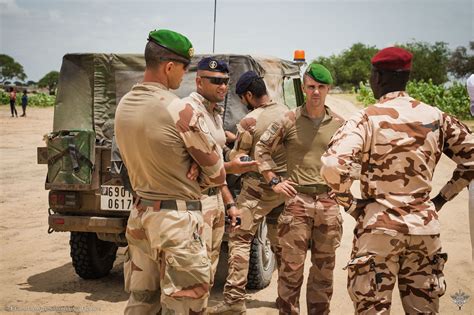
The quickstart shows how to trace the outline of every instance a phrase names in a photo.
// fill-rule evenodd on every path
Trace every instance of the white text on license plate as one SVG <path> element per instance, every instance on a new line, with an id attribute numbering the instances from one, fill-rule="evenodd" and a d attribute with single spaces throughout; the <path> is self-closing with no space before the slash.
<path id="1" fill-rule="evenodd" d="M 101 188 L 101 209 L 104 210 L 129 211 L 133 208 L 133 196 L 129 191 L 125 190 L 124 186 L 116 186 L 103 185 Z"/>

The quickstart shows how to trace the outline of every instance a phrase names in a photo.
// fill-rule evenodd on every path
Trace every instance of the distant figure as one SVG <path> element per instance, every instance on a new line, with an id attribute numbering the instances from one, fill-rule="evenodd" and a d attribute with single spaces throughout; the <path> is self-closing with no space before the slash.
<path id="1" fill-rule="evenodd" d="M 16 92 L 14 88 L 12 87 L 11 86 L 10 91 L 9 97 L 10 99 L 11 117 L 18 117 L 16 107 L 15 109 L 16 96 Z"/>
<path id="2" fill-rule="evenodd" d="M 23 92 L 22 99 L 21 97 L 22 105 L 22 109 L 23 113 L 22 113 L 21 117 L 26 117 L 26 108 L 28 104 L 28 99 L 27 92 L 26 88 Z"/>

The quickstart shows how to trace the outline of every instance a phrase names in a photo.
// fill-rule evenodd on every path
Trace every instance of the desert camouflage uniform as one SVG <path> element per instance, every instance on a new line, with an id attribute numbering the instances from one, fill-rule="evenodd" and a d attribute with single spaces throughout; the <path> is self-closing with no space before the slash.
<path id="1" fill-rule="evenodd" d="M 221 191 L 216 188 L 211 188 L 203 191 L 203 195 L 201 200 L 202 204 L 202 212 L 204 220 L 204 224 L 203 237 L 205 241 L 209 258 L 211 262 L 211 277 L 210 288 L 212 288 L 219 258 L 220 250 L 225 227 L 225 208 Z M 214 139 L 219 147 L 224 148 L 226 140 L 221 114 L 222 114 L 222 107 L 218 106 L 211 108 L 209 102 L 203 96 L 196 92 L 192 92 L 189 97 L 182 100 L 191 104 L 195 110 L 203 114 L 205 122 L 209 130 L 210 134 Z"/>
<path id="2" fill-rule="evenodd" d="M 255 171 L 244 175 L 241 191 L 236 201 L 241 213 L 241 224 L 240 228 L 229 234 L 229 271 L 224 289 L 224 301 L 229 304 L 243 302 L 245 298 L 247 280 L 249 265 L 251 243 L 259 225 L 271 210 L 284 203 L 284 197 L 273 192 L 262 176 Z M 242 119 L 237 126 L 238 133 L 233 149 L 229 154 L 230 160 L 239 154 L 246 154 L 254 159 L 254 148 L 263 133 L 272 122 L 285 114 L 288 110 L 286 106 L 274 102 L 270 102 L 253 110 Z M 268 235 L 278 264 L 280 253 L 275 225 L 268 224 Z M 284 150 L 280 149 L 273 154 L 277 166 L 275 170 L 283 175 L 286 171 L 286 158 Z"/>
<path id="3" fill-rule="evenodd" d="M 124 314 L 156 314 L 162 307 L 162 314 L 201 314 L 207 303 L 210 278 L 210 265 L 205 246 L 202 241 L 203 220 L 200 201 L 202 186 L 219 186 L 225 184 L 225 172 L 220 150 L 204 126 L 202 114 L 197 113 L 190 104 L 184 103 L 159 83 L 145 83 L 135 85 L 129 93 L 124 96 L 118 106 L 115 119 L 115 135 L 125 164 L 128 170 L 132 186 L 138 197 L 128 221 L 126 235 L 128 242 L 128 254 L 124 266 L 125 290 L 131 293 Z M 201 166 L 200 182 L 188 180 L 186 176 L 193 159 Z"/>
<path id="4" fill-rule="evenodd" d="M 439 299 L 445 292 L 443 267 L 447 257 L 441 250 L 438 215 L 430 199 L 431 183 L 435 167 L 443 152 L 458 164 L 451 179 L 440 191 L 445 200 L 452 200 L 474 177 L 474 137 L 467 128 L 455 118 L 412 98 L 406 92 L 391 92 L 382 97 L 377 104 L 361 111 L 337 132 L 322 160 L 324 165 L 321 171 L 324 178 L 334 191 L 338 193 L 338 200 L 357 220 L 351 260 L 348 265 L 348 291 L 354 303 L 357 314 L 385 314 L 390 311 L 392 290 L 397 277 L 403 306 L 406 313 L 438 313 Z M 361 198 L 370 201 L 360 212 L 351 210 L 353 198 L 349 190 L 352 183 L 350 172 L 353 162 L 362 163 L 361 180 Z"/>
<path id="5" fill-rule="evenodd" d="M 312 264 L 308 278 L 307 291 L 307 306 L 308 314 L 329 314 L 329 305 L 333 290 L 333 271 L 335 264 L 335 250 L 339 247 L 342 234 L 342 220 L 338 206 L 334 200 L 327 195 L 328 189 L 319 174 L 320 164 L 320 158 L 334 133 L 340 127 L 341 123 L 326 107 L 326 113 L 323 119 L 315 121 L 309 117 L 305 105 L 287 113 L 284 118 L 273 123 L 262 136 L 256 147 L 255 155 L 260 164 L 258 168 L 261 172 L 274 169 L 275 165 L 271 157 L 271 152 L 278 147 L 284 147 L 286 151 L 288 178 L 298 184 L 296 188 L 298 192 L 296 196 L 285 201 L 285 208 L 279 219 L 278 230 L 279 240 L 282 252 L 279 270 L 277 305 L 281 314 L 300 314 L 299 297 L 303 281 L 304 265 L 307 250 L 311 243 L 311 260 Z"/>

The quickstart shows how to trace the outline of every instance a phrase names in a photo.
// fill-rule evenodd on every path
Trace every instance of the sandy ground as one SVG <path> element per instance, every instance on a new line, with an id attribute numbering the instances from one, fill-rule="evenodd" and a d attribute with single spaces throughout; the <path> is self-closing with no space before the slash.
<path id="1" fill-rule="evenodd" d="M 115 265 L 110 275 L 100 280 L 83 280 L 74 274 L 69 255 L 69 233 L 47 233 L 47 193 L 44 189 L 46 166 L 36 164 L 36 147 L 43 146 L 42 136 L 52 129 L 53 108 L 42 109 L 29 108 L 27 118 L 10 118 L 8 106 L 0 106 L 0 212 L 2 218 L 0 222 L 0 314 L 26 314 L 39 313 L 54 314 L 58 313 L 121 314 L 126 303 L 127 294 L 123 292 L 122 267 L 123 257 L 120 251 Z M 458 197 L 444 207 L 441 213 L 443 249 L 450 255 L 445 269 L 448 285 L 447 292 L 441 301 L 441 314 L 474 314 L 474 303 L 471 298 L 460 312 L 449 296 L 460 290 L 473 297 L 474 287 L 471 248 L 469 236 L 468 201 L 466 189 Z M 342 270 L 349 257 L 351 242 L 351 231 L 355 222 L 351 217 L 344 215 L 344 233 L 342 245 L 338 250 L 335 274 L 335 290 L 332 302 L 332 314 L 349 314 L 354 311 L 346 290 L 346 272 Z M 274 273 L 272 284 L 266 289 L 248 294 L 248 314 L 277 314 L 274 303 L 276 296 L 276 273 Z M 434 193 L 439 190 L 442 183 L 449 178 L 454 166 L 449 160 L 443 159 L 436 170 L 434 188 Z M 345 116 L 354 110 L 347 102 L 331 98 L 330 103 Z M 221 299 L 222 284 L 214 289 L 209 303 L 213 304 Z M 403 314 L 397 292 L 394 293 L 393 314 Z M 305 291 L 303 287 L 301 302 L 304 315 Z"/>

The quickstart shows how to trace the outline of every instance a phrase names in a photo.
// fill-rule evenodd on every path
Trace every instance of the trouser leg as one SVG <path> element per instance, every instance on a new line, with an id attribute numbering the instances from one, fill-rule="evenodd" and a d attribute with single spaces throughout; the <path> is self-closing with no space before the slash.
<path id="1" fill-rule="evenodd" d="M 404 254 L 400 260 L 400 268 L 398 282 L 403 308 L 407 314 L 435 314 L 439 313 L 439 298 L 445 293 L 446 287 L 443 270 L 447 255 L 441 252 L 441 243 L 438 235 L 417 236 L 408 236 L 409 242 Z"/>
<path id="2" fill-rule="evenodd" d="M 312 265 L 309 272 L 306 297 L 308 314 L 329 314 L 330 301 L 333 293 L 333 273 L 335 265 L 335 254 L 336 250 L 340 245 L 342 234 L 342 218 L 340 214 L 339 207 L 334 200 L 330 199 L 326 194 L 319 196 L 316 202 L 316 206 L 314 220 L 314 225 L 312 235 L 311 258 Z"/>
<path id="3" fill-rule="evenodd" d="M 307 205 L 305 201 L 298 196 L 288 200 L 284 210 L 279 219 L 278 229 L 279 241 L 281 248 L 281 264 L 279 268 L 278 281 L 278 295 L 277 304 L 280 314 L 299 314 L 300 310 L 299 303 L 300 292 L 303 281 L 304 265 L 306 255 L 313 224 L 313 219 L 309 216 L 303 214 L 307 213 Z"/>

